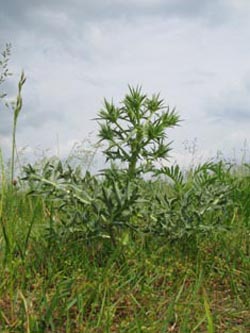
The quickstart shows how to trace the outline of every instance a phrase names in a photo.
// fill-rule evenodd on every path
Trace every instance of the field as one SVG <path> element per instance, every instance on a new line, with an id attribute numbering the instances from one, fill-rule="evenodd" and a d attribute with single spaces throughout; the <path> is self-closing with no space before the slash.
<path id="1" fill-rule="evenodd" d="M 179 115 L 162 101 L 159 95 L 148 96 L 142 93 L 142 89 L 129 87 L 129 92 L 118 107 L 106 100 L 98 115 L 99 132 L 96 147 L 101 145 L 107 162 L 104 169 L 92 175 L 83 164 L 73 165 L 69 159 L 46 158 L 33 164 L 24 164 L 17 176 L 16 169 L 16 133 L 18 120 L 22 106 L 22 88 L 26 80 L 23 72 L 18 86 L 18 95 L 12 104 L 13 120 L 11 158 L 9 168 L 0 151 L 0 333 L 105 333 L 112 332 L 147 333 L 173 332 L 186 333 L 196 332 L 203 333 L 245 333 L 250 331 L 250 163 L 229 163 L 224 160 L 212 160 L 185 170 L 169 161 L 170 142 L 167 135 L 168 129 L 179 125 Z M 9 75 L 7 68 L 10 53 L 8 44 L 0 65 L 0 85 Z M 5 94 L 1 94 L 0 99 L 5 99 Z"/>
<path id="2" fill-rule="evenodd" d="M 115 226 L 111 232 L 102 220 L 99 231 L 85 228 L 83 217 L 78 218 L 71 215 L 77 210 L 83 212 L 86 204 L 81 205 L 70 198 L 63 196 L 58 188 L 56 193 L 42 185 L 16 185 L 2 184 L 0 213 L 1 221 L 0 244 L 0 322 L 1 332 L 58 332 L 232 332 L 250 332 L 250 301 L 249 197 L 250 193 L 248 168 L 242 166 L 233 171 L 224 171 L 223 177 L 219 180 L 219 173 L 210 175 L 203 189 L 210 188 L 210 192 L 215 192 L 224 185 L 224 192 L 217 195 L 222 201 L 216 204 L 209 201 L 211 208 L 204 216 L 203 229 L 198 226 L 192 214 L 201 207 L 193 202 L 192 207 L 181 213 L 180 202 L 175 205 L 178 220 L 186 213 L 185 218 L 189 218 L 190 225 L 169 226 L 169 231 L 156 225 L 150 229 L 144 216 L 161 216 L 160 208 L 163 204 L 159 202 L 158 212 L 148 211 L 143 214 L 142 208 L 133 211 L 133 216 L 127 217 L 134 228 Z M 140 190 L 146 192 L 142 195 L 146 200 L 149 194 L 151 198 L 157 194 L 169 193 L 169 197 L 184 196 L 195 184 L 193 172 L 181 190 L 166 181 L 141 180 Z M 86 175 L 81 181 L 79 177 L 76 182 L 86 188 Z M 73 218 L 74 224 L 63 223 L 66 213 L 69 220 Z M 153 207 L 152 198 L 150 205 L 138 203 L 148 209 Z M 50 162 L 51 167 L 54 171 L 56 163 Z M 100 180 L 96 187 L 101 186 L 105 180 Z M 62 201 L 67 209 L 60 208 Z"/>

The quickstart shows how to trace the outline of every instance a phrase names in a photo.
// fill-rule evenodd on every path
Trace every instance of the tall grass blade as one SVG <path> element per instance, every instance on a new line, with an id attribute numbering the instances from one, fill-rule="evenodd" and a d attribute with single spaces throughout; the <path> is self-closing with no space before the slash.
<path id="1" fill-rule="evenodd" d="M 215 333 L 214 327 L 212 314 L 210 308 L 206 291 L 203 287 L 203 293 L 204 307 L 207 320 L 207 325 L 208 333 Z"/>

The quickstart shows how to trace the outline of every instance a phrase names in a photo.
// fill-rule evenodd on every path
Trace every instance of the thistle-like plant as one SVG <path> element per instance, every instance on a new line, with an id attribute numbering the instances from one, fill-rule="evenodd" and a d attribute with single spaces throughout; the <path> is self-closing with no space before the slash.
<path id="1" fill-rule="evenodd" d="M 104 109 L 100 111 L 98 119 L 100 126 L 100 141 L 106 141 L 108 147 L 104 152 L 106 159 L 111 161 L 111 166 L 101 174 L 101 178 L 86 176 L 82 178 L 78 176 L 74 181 L 76 174 L 69 169 L 70 173 L 64 171 L 61 162 L 57 165 L 46 164 L 41 174 L 35 169 L 30 166 L 25 171 L 26 175 L 25 179 L 29 181 L 33 194 L 37 193 L 46 195 L 46 199 L 53 203 L 53 207 L 60 215 L 60 222 L 56 224 L 53 234 L 61 235 L 66 238 L 73 237 L 90 239 L 98 237 L 111 240 L 112 245 L 116 246 L 118 238 L 126 228 L 133 232 L 145 229 L 141 222 L 147 211 L 144 206 L 149 202 L 144 200 L 143 185 L 143 180 L 137 177 L 146 172 L 154 171 L 154 162 L 158 159 L 166 159 L 170 150 L 169 143 L 165 141 L 166 137 L 166 129 L 176 126 L 179 122 L 179 118 L 174 109 L 172 110 L 160 99 L 159 95 L 154 95 L 150 98 L 143 94 L 140 88 L 129 88 L 129 93 L 122 102 L 121 107 L 117 107 L 105 100 Z M 124 170 L 114 165 L 117 161 L 122 162 L 125 166 Z"/>
<path id="2" fill-rule="evenodd" d="M 100 141 L 105 141 L 108 146 L 104 152 L 107 161 L 119 161 L 126 164 L 128 178 L 131 180 L 142 173 L 149 172 L 154 170 L 154 162 L 160 159 L 167 159 L 170 149 L 170 143 L 164 140 L 167 138 L 166 129 L 177 126 L 179 122 L 179 117 L 173 108 L 171 111 L 168 105 L 167 107 L 159 95 L 154 95 L 150 98 L 143 94 L 140 87 L 134 88 L 129 86 L 129 92 L 121 103 L 120 107 L 115 106 L 113 102 L 108 102 L 105 98 L 104 103 L 104 108 L 99 112 L 97 120 L 99 121 L 100 127 L 99 133 Z"/>

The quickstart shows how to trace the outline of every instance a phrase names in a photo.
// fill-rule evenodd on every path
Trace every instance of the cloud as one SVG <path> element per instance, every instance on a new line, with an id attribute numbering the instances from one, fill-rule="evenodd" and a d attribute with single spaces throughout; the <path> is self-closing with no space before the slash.
<path id="1" fill-rule="evenodd" d="M 170 138 L 176 140 L 176 150 L 185 139 L 197 137 L 204 154 L 222 144 L 238 145 L 241 136 L 235 134 L 234 124 L 236 120 L 243 135 L 247 135 L 245 124 L 248 123 L 248 83 L 244 81 L 244 76 L 250 69 L 249 61 L 250 51 L 248 44 L 250 38 L 249 9 L 248 2 L 241 0 L 218 0 L 212 1 L 188 0 L 116 0 L 96 1 L 65 0 L 23 1 L 6 1 L 1 5 L 0 20 L 0 44 L 10 40 L 13 44 L 13 49 L 10 66 L 15 75 L 6 86 L 11 95 L 15 94 L 20 70 L 24 68 L 27 78 L 23 93 L 24 106 L 19 118 L 17 135 L 19 146 L 34 146 L 51 147 L 54 151 L 58 137 L 62 153 L 66 154 L 72 142 L 82 140 L 91 130 L 96 130 L 97 126 L 92 120 L 102 105 L 102 97 L 113 98 L 118 103 L 127 91 L 127 84 L 141 84 L 145 92 L 150 94 L 160 91 L 163 98 L 172 106 L 176 106 L 184 121 L 181 128 L 170 133 Z M 6 146 L 11 134 L 11 115 L 7 111 L 1 112 L 0 125 L 1 144 Z"/>
<path id="2" fill-rule="evenodd" d="M 219 121 L 225 123 L 231 122 L 235 124 L 248 123 L 250 126 L 250 74 L 249 77 L 243 79 L 240 83 L 236 84 L 232 87 L 220 93 L 220 96 L 214 99 L 214 102 L 210 106 L 210 107 L 207 111 L 208 116 L 213 123 Z"/>
<path id="3" fill-rule="evenodd" d="M 12 120 L 12 115 L 10 110 L 5 110 L 7 109 L 1 106 L 0 115 L 1 119 L 0 126 L 0 134 L 3 136 L 7 135 L 11 132 L 12 124 L 11 126 Z"/>
<path id="4" fill-rule="evenodd" d="M 121 0 L 105 0 L 100 2 L 99 0 L 85 0 L 84 3 L 80 0 L 74 0 L 70 1 L 64 0 L 55 0 L 53 1 L 45 0 L 41 2 L 30 0 L 23 2 L 17 0 L 7 1 L 1 5 L 1 16 L 2 27 L 8 25 L 8 29 L 14 22 L 14 29 L 19 28 L 24 29 L 29 25 L 33 25 L 33 29 L 39 29 L 39 24 L 47 25 L 47 28 L 57 29 L 68 24 L 73 24 L 73 22 L 84 25 L 87 22 L 99 22 L 102 20 L 109 20 L 125 18 L 130 19 L 137 19 L 147 16 L 154 16 L 166 18 L 176 17 L 185 18 L 198 18 L 219 23 L 231 15 L 232 11 L 242 11 L 248 6 L 246 2 L 239 0 L 235 1 L 221 0 L 216 0 L 212 1 L 206 0 L 202 1 L 198 0 L 129 0 L 125 1 Z"/>

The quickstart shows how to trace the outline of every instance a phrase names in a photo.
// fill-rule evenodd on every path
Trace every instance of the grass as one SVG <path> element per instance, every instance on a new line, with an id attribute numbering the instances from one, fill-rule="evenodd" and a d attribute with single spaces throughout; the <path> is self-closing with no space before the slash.
<path id="1" fill-rule="evenodd" d="M 98 114 L 101 120 L 99 137 L 109 144 L 104 153 L 111 162 L 122 161 L 129 168 L 117 169 L 114 165 L 103 171 L 102 177 L 94 176 L 87 172 L 83 178 L 80 168 L 74 168 L 57 160 L 23 168 L 26 182 L 14 182 L 15 136 L 17 119 L 22 106 L 21 90 L 26 78 L 21 74 L 13 124 L 11 175 L 8 179 L 0 151 L 0 333 L 100 333 L 119 332 L 144 333 L 148 332 L 211 333 L 243 333 L 250 332 L 250 207 L 249 164 L 234 168 L 223 162 L 207 163 L 185 173 L 177 165 L 157 170 L 154 165 L 155 159 L 168 157 L 169 145 L 164 142 L 166 128 L 178 125 L 179 117 L 168 107 L 164 107 L 157 94 L 150 99 L 138 89 L 130 88 L 130 95 L 126 95 L 123 108 L 118 108 L 105 101 L 105 109 Z M 139 176 L 152 171 L 156 180 Z"/>
<path id="2" fill-rule="evenodd" d="M 80 239 L 73 239 L 66 242 L 59 241 L 51 233 L 50 224 L 60 217 L 56 213 L 52 215 L 45 198 L 26 196 L 25 191 L 2 183 L 0 202 L 1 209 L 0 252 L 0 331 L 4 333 L 33 333 L 37 332 L 74 333 L 85 332 L 89 333 L 120 332 L 198 332 L 243 333 L 250 332 L 250 292 L 249 211 L 248 204 L 250 195 L 249 178 L 245 177 L 235 193 L 235 207 L 232 219 L 226 223 L 231 226 L 226 230 L 205 236 L 199 235 L 190 240 L 167 240 L 163 238 L 138 233 L 133 238 L 128 236 L 113 249 L 108 239 L 85 242 Z M 234 177 L 241 177 L 236 173 Z"/>

